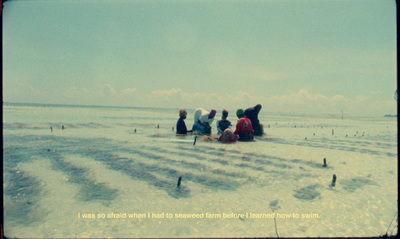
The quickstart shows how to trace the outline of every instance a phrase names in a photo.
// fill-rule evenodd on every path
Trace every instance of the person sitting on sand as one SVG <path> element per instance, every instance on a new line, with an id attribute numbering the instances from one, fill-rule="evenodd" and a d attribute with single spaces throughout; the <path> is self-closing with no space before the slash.
<path id="1" fill-rule="evenodd" d="M 194 115 L 194 124 L 192 130 L 194 132 L 198 132 L 202 134 L 207 134 L 207 135 L 211 134 L 211 125 L 213 121 L 216 114 L 216 110 L 213 109 L 209 112 L 208 112 L 201 108 L 199 108 L 195 110 Z"/>
<path id="2" fill-rule="evenodd" d="M 248 108 L 244 111 L 244 115 L 251 121 L 255 136 L 262 136 L 264 132 L 263 131 L 263 125 L 259 123 L 258 115 L 262 107 L 260 104 L 257 104 L 256 106 Z"/>
<path id="3" fill-rule="evenodd" d="M 236 142 L 236 136 L 232 131 L 230 128 L 226 128 L 223 133 L 218 139 L 218 141 L 219 141 L 223 143 L 231 143 Z"/>
<path id="4" fill-rule="evenodd" d="M 187 135 L 185 134 L 190 133 L 193 131 L 189 130 L 188 132 L 186 125 L 184 121 L 184 119 L 186 119 L 187 114 L 186 110 L 182 109 L 179 112 L 179 117 L 180 117 L 177 122 L 176 129 L 176 134 Z"/>
<path id="5" fill-rule="evenodd" d="M 238 136 L 239 139 L 237 140 L 242 141 L 249 141 L 254 140 L 254 133 L 250 119 L 247 118 L 244 114 L 244 113 L 243 109 L 238 109 L 236 114 L 239 119 L 236 126 L 236 130 L 235 130 L 234 134 Z"/>
<path id="6" fill-rule="evenodd" d="M 222 119 L 217 121 L 217 126 L 218 134 L 223 134 L 225 130 L 226 129 L 231 127 L 232 125 L 230 121 L 228 120 L 227 119 L 228 115 L 228 111 L 227 111 L 224 109 L 222 113 Z"/>

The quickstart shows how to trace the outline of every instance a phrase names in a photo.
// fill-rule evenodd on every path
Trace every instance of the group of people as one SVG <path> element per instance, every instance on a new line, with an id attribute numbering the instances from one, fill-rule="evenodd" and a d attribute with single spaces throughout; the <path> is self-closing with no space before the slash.
<path id="1" fill-rule="evenodd" d="M 239 109 L 235 112 L 238 119 L 235 130 L 232 129 L 232 124 L 227 118 L 229 114 L 227 110 L 223 110 L 221 119 L 217 121 L 217 128 L 219 136 L 218 141 L 225 143 L 235 142 L 236 140 L 243 141 L 250 141 L 254 140 L 254 136 L 263 136 L 263 125 L 259 122 L 258 115 L 262 107 L 259 103 L 256 106 L 245 109 L 247 110 Z M 209 112 L 201 108 L 197 108 L 194 113 L 194 123 L 192 129 L 188 130 L 184 121 L 187 116 L 187 111 L 182 108 L 179 112 L 179 117 L 177 124 L 176 133 L 180 135 L 184 135 L 195 132 L 206 135 L 211 135 L 211 125 L 217 112 L 213 109 Z"/>

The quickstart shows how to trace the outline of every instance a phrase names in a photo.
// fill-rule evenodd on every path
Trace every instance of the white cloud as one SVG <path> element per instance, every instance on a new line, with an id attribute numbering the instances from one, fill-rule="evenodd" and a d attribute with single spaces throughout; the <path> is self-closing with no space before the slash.
<path id="1" fill-rule="evenodd" d="M 100 88 L 99 93 L 100 95 L 105 96 L 103 95 L 108 96 L 113 95 L 111 96 L 117 95 L 117 92 L 110 84 L 106 84 Z"/>
<path id="2" fill-rule="evenodd" d="M 219 110 L 226 109 L 235 110 L 239 108 L 244 108 L 253 106 L 259 103 L 263 105 L 264 110 L 270 112 L 284 112 L 289 113 L 293 112 L 300 113 L 323 114 L 340 114 L 342 109 L 347 112 L 353 115 L 381 115 L 385 112 L 392 113 L 391 108 L 395 109 L 394 102 L 374 102 L 374 100 L 365 96 L 358 96 L 352 99 L 348 98 L 343 95 L 337 95 L 330 97 L 319 94 L 313 94 L 304 89 L 294 93 L 286 95 L 277 95 L 265 96 L 253 95 L 245 91 L 231 92 L 227 92 L 224 94 L 217 94 L 213 92 L 207 93 L 197 93 L 186 92 L 181 89 L 172 88 L 167 90 L 159 90 L 153 91 L 151 95 L 142 98 L 141 103 L 151 107 L 188 108 L 194 109 L 199 107 L 209 110 L 213 108 Z M 377 112 L 376 107 L 382 108 Z"/>
<path id="3" fill-rule="evenodd" d="M 136 93 L 137 93 L 137 89 L 135 88 L 125 88 L 127 89 L 123 89 L 121 92 L 121 93 L 123 96 L 128 95 L 132 95 Z"/>
<path id="4" fill-rule="evenodd" d="M 368 98 L 364 97 L 366 96 L 358 95 L 353 102 L 354 103 L 365 103 L 366 102 Z"/>
<path id="5" fill-rule="evenodd" d="M 318 94 L 310 94 L 307 90 L 303 89 L 295 93 L 288 95 L 275 95 L 264 98 L 261 104 L 263 104 L 263 108 L 269 111 L 276 112 L 288 112 L 320 114 L 339 114 L 342 109 L 349 114 L 354 115 L 377 115 L 377 116 L 395 112 L 396 108 L 396 101 L 379 101 L 374 98 L 360 95 L 354 98 L 348 98 L 342 95 L 337 95 L 330 97 Z"/>
<path id="6" fill-rule="evenodd" d="M 332 101 L 335 103 L 345 103 L 349 102 L 349 98 L 348 100 L 345 96 L 341 95 L 334 95 L 336 96 L 332 97 Z"/>
<path id="7" fill-rule="evenodd" d="M 103 105 L 110 106 L 108 105 L 121 106 L 130 106 L 131 100 L 134 100 L 137 94 L 137 88 L 127 88 L 120 91 L 116 90 L 111 84 L 105 84 L 103 85 L 98 85 L 92 88 L 83 88 L 71 87 L 67 89 L 60 93 L 68 102 L 65 103 L 97 105 Z"/>
<path id="8" fill-rule="evenodd" d="M 22 94 L 26 96 L 25 102 L 41 102 L 73 104 L 128 106 L 153 107 L 182 108 L 190 109 L 203 108 L 207 110 L 214 109 L 218 112 L 224 109 L 231 110 L 235 110 L 239 108 L 245 108 L 259 104 L 263 104 L 263 111 L 268 112 L 326 114 L 340 114 L 342 109 L 349 115 L 370 115 L 381 116 L 385 114 L 396 114 L 396 101 L 388 99 L 386 100 L 380 100 L 375 97 L 381 92 L 366 92 L 365 95 L 359 95 L 353 98 L 350 98 L 340 94 L 331 96 L 310 93 L 305 88 L 291 94 L 281 95 L 278 94 L 266 96 L 254 95 L 246 91 L 242 91 L 232 92 L 228 90 L 222 94 L 218 94 L 214 92 L 187 92 L 180 88 L 163 89 L 155 90 L 149 93 L 143 92 L 139 89 L 135 88 L 126 88 L 121 90 L 117 90 L 110 84 L 106 84 L 91 88 L 82 88 L 72 87 L 62 90 L 55 90 L 51 91 L 44 89 L 40 91 L 29 85 L 19 83 L 18 92 L 13 93 L 13 95 L 18 95 Z M 13 100 L 16 102 L 21 102 L 21 100 Z"/>
<path id="9" fill-rule="evenodd" d="M 378 90 L 376 91 L 369 91 L 368 93 L 372 95 L 377 95 L 382 94 L 382 91 Z"/>
<path id="10" fill-rule="evenodd" d="M 182 94 L 182 89 L 177 89 L 173 88 L 169 90 L 156 90 L 152 92 L 155 97 L 174 97 Z"/>

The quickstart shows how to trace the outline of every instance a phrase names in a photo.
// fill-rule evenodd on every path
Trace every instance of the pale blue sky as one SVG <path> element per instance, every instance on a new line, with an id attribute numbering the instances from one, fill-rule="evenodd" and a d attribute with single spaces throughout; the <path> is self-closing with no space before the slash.
<path id="1" fill-rule="evenodd" d="M 394 0 L 305 0 L 255 1 L 247 0 L 225 1 L 198 0 L 176 1 L 136 1 L 132 0 L 102 1 L 97 0 L 77 1 L 24 1 L 12 0 L 4 3 L 3 18 L 3 101 L 16 102 L 153 107 L 224 109 L 246 108 L 261 102 L 264 111 L 275 112 L 320 113 L 340 113 L 341 109 L 353 115 L 371 115 L 396 114 L 396 102 L 393 97 L 397 88 L 396 49 L 396 5 Z"/>

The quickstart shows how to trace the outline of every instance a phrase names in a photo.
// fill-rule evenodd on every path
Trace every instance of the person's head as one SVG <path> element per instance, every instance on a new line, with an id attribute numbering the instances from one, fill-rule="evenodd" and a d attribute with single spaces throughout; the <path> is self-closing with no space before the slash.
<path id="1" fill-rule="evenodd" d="M 184 118 L 185 119 L 187 115 L 187 114 L 186 110 L 182 109 L 179 111 L 179 117 Z"/>
<path id="2" fill-rule="evenodd" d="M 255 108 L 257 111 L 258 113 L 260 111 L 262 107 L 261 104 L 257 104 L 255 107 Z"/>
<path id="3" fill-rule="evenodd" d="M 224 109 L 222 113 L 222 118 L 225 119 L 228 117 L 228 111 Z"/>
<path id="4" fill-rule="evenodd" d="M 216 114 L 216 110 L 212 109 L 209 114 L 208 118 L 210 119 L 214 118 Z"/>
<path id="5" fill-rule="evenodd" d="M 244 117 L 244 110 L 242 109 L 238 109 L 236 112 L 237 117 L 240 118 Z"/>

